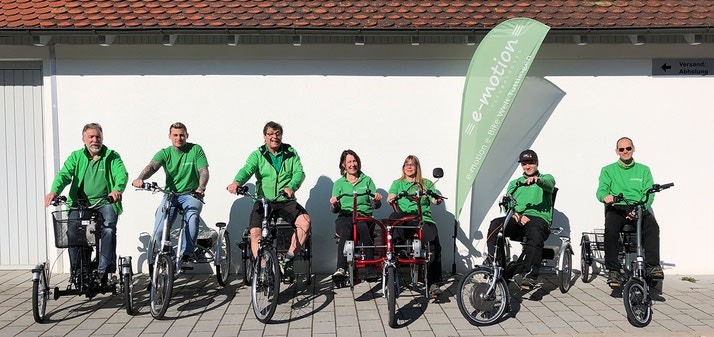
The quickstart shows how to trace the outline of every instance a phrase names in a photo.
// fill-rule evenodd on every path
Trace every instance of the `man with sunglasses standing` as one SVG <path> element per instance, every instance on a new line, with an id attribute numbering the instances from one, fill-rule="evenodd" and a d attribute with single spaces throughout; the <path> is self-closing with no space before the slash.
<path id="1" fill-rule="evenodd" d="M 653 177 L 648 166 L 635 162 L 633 156 L 635 148 L 631 138 L 623 137 L 617 140 L 615 151 L 619 157 L 618 161 L 602 168 L 599 178 L 599 183 L 596 195 L 597 199 L 605 204 L 605 230 L 604 234 L 605 246 L 605 266 L 609 271 L 607 283 L 612 287 L 618 287 L 624 280 L 618 260 L 618 249 L 619 233 L 625 223 L 633 220 L 629 214 L 634 209 L 623 202 L 615 202 L 615 197 L 621 193 L 626 200 L 638 201 L 643 199 L 647 190 L 653 186 Z M 646 269 L 647 276 L 653 279 L 663 279 L 664 275 L 659 260 L 659 226 L 649 209 L 654 199 L 651 195 L 643 213 L 643 225 L 642 230 Z"/>

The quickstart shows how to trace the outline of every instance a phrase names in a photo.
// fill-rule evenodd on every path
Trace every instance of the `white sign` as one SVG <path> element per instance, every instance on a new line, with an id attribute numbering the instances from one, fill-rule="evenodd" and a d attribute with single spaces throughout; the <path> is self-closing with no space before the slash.
<path id="1" fill-rule="evenodd" d="M 652 59 L 652 76 L 703 76 L 714 75 L 714 59 Z"/>

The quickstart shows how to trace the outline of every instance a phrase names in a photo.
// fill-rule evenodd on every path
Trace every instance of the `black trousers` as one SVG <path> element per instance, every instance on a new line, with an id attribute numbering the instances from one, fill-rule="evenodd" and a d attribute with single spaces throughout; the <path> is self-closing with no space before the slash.
<path id="1" fill-rule="evenodd" d="M 626 220 L 626 216 L 632 208 L 625 206 L 607 206 L 605 212 L 605 231 L 604 235 L 605 245 L 605 265 L 608 270 L 619 270 L 622 268 L 618 260 L 619 244 L 619 234 L 625 224 L 629 223 L 636 227 L 636 222 L 633 220 Z M 645 263 L 647 266 L 660 265 L 659 235 L 659 226 L 654 216 L 648 211 L 644 211 L 642 215 L 643 216 L 642 229 L 642 243 L 645 253 Z"/>
<path id="2" fill-rule="evenodd" d="M 337 248 L 337 268 L 342 268 L 347 270 L 348 266 L 346 255 L 344 256 L 343 251 L 346 240 L 353 240 L 353 227 L 352 214 L 348 216 L 339 215 L 335 222 L 335 230 L 339 237 Z M 369 223 L 366 221 L 358 221 L 357 226 L 358 238 L 361 245 L 367 245 L 372 246 L 374 245 L 371 233 L 374 224 Z M 370 260 L 374 259 L 374 249 L 368 248 L 364 250 L 365 258 Z"/>
<path id="3" fill-rule="evenodd" d="M 429 243 L 429 249 L 432 255 L 432 259 L 427 266 L 427 281 L 429 285 L 442 282 L 441 252 L 442 248 L 441 248 L 437 225 L 430 222 L 425 222 L 422 228 L 422 244 Z M 393 231 L 393 240 L 398 244 L 404 244 L 418 232 L 417 223 L 406 222 L 402 225 L 409 226 L 411 225 L 415 228 L 398 228 Z M 389 218 L 396 219 L 406 216 L 405 214 L 393 212 Z"/>
<path id="4" fill-rule="evenodd" d="M 542 253 L 545 241 L 549 235 L 548 223 L 540 217 L 528 216 L 530 221 L 523 226 L 511 217 L 504 233 L 505 236 L 513 240 L 523 242 L 523 250 L 519 260 L 522 260 L 526 272 L 530 271 L 533 276 L 538 275 L 542 260 Z M 488 232 L 487 246 L 489 255 L 493 257 L 495 250 L 495 246 L 498 233 L 505 220 L 505 217 L 500 217 L 491 221 Z M 515 270 L 516 274 L 522 270 Z"/>

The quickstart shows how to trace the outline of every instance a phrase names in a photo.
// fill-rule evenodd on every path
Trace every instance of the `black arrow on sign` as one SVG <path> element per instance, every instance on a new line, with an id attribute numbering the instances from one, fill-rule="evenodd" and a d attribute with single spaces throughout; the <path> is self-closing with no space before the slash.
<path id="1" fill-rule="evenodd" d="M 668 63 L 664 63 L 661 68 L 662 70 L 666 72 L 667 70 L 673 68 L 670 66 L 666 64 Z"/>

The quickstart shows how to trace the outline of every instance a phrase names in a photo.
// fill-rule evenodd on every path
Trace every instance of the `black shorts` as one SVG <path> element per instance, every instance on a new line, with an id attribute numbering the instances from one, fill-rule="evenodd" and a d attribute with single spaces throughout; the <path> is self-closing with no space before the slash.
<path id="1" fill-rule="evenodd" d="M 289 201 L 273 203 L 272 208 L 271 216 L 276 215 L 280 217 L 292 225 L 294 225 L 297 217 L 303 214 L 308 214 L 304 207 L 294 200 L 287 200 Z M 261 228 L 262 226 L 263 212 L 264 214 L 262 203 L 256 202 L 251 212 L 250 219 L 250 228 Z"/>

